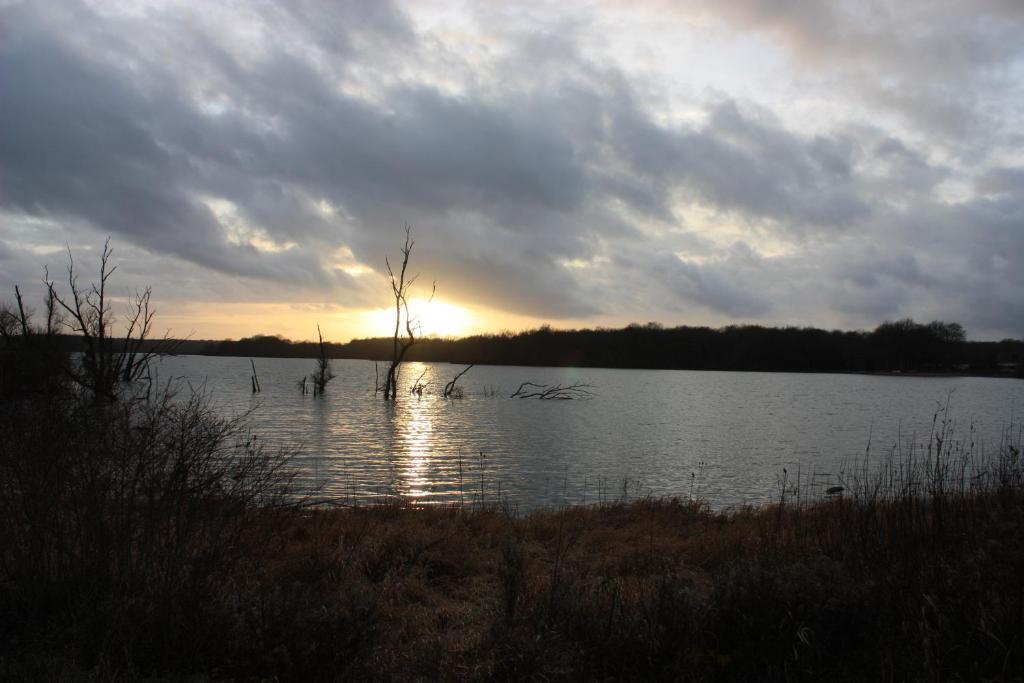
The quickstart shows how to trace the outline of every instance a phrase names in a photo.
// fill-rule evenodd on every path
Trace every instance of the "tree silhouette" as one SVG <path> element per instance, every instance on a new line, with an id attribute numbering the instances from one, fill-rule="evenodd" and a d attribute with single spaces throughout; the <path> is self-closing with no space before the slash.
<path id="1" fill-rule="evenodd" d="M 79 284 L 72 255 L 69 247 L 67 273 L 69 296 L 60 296 L 53 281 L 45 280 L 48 289 L 47 324 L 51 329 L 58 305 L 67 316 L 64 323 L 71 331 L 80 335 L 84 343 L 84 353 L 79 365 L 71 367 L 71 379 L 101 400 L 116 400 L 119 385 L 140 379 L 147 374 L 150 361 L 158 354 L 169 351 L 173 342 L 166 337 L 153 343 L 150 338 L 155 311 L 150 308 L 151 287 L 147 287 L 130 298 L 124 321 L 125 326 L 124 337 L 114 337 L 114 316 L 107 290 L 108 281 L 117 268 L 109 264 L 113 251 L 107 239 L 100 257 L 99 280 L 85 288 Z"/>
<path id="2" fill-rule="evenodd" d="M 405 224 L 405 239 L 402 249 L 402 261 L 397 277 L 389 261 L 385 258 L 395 304 L 395 325 L 392 342 L 392 352 L 388 370 L 385 379 L 384 400 L 395 400 L 397 396 L 397 386 L 400 367 L 409 349 L 416 344 L 416 322 L 410 315 L 408 301 L 409 290 L 419 275 L 407 276 L 407 269 L 414 242 L 411 238 L 411 226 Z M 403 316 L 404 312 L 404 320 L 405 338 L 401 336 Z M 435 281 L 429 301 L 433 298 L 436 287 Z"/>
<path id="3" fill-rule="evenodd" d="M 317 325 L 319 343 L 316 370 L 309 376 L 314 388 L 314 395 L 322 396 L 329 381 L 333 379 L 335 375 L 332 369 L 330 359 L 327 354 L 326 347 L 319 325 Z"/>

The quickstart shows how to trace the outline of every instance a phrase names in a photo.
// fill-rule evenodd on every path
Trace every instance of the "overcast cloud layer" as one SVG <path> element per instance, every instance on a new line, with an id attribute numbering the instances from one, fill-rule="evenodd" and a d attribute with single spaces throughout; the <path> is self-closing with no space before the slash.
<path id="1" fill-rule="evenodd" d="M 973 338 L 1024 337 L 1024 4 L 1014 0 L 796 3 L 782 0 L 738 0 L 714 11 L 704 2 L 592 3 L 569 11 L 556 4 L 531 3 L 500 11 L 493 3 L 281 2 L 0 2 L 0 289 L 38 280 L 43 264 L 61 267 L 65 242 L 78 252 L 112 236 L 127 284 L 153 283 L 158 299 L 173 305 L 267 303 L 338 310 L 383 306 L 388 296 L 380 278 L 384 254 L 396 252 L 404 222 L 413 224 L 418 268 L 448 301 L 555 325 L 648 321 L 717 325 L 744 322 L 865 328 L 896 317 L 960 320 Z M 249 333 L 280 331 L 267 319 Z"/>

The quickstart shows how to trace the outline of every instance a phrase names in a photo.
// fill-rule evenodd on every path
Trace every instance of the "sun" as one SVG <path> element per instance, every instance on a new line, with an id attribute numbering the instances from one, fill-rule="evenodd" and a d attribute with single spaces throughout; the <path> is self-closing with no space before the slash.
<path id="1" fill-rule="evenodd" d="M 409 301 L 410 314 L 420 326 L 420 334 L 427 336 L 437 336 L 441 337 L 462 336 L 469 333 L 472 327 L 472 315 L 467 309 L 451 303 L 436 299 L 431 301 L 419 298 L 414 298 Z"/>
<path id="2" fill-rule="evenodd" d="M 409 311 L 414 323 L 417 336 L 457 337 L 469 334 L 474 328 L 474 316 L 468 309 L 436 298 L 432 300 L 417 297 L 409 299 Z M 393 308 L 375 309 L 367 313 L 367 326 L 369 334 L 373 336 L 389 336 L 394 332 L 395 312 Z"/>

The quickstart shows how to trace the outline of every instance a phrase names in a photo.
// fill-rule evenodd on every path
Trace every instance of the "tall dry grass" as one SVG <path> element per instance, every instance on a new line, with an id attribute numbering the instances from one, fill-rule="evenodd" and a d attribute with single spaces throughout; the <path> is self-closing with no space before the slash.
<path id="1" fill-rule="evenodd" d="M 74 658 L 88 668 L 100 661 L 146 666 L 170 667 L 188 649 L 208 650 L 205 606 L 219 590 L 218 583 L 248 557 L 253 530 L 265 525 L 272 512 L 294 504 L 289 496 L 291 474 L 287 454 L 266 452 L 240 420 L 220 418 L 201 394 L 178 395 L 169 386 L 146 397 L 126 396 L 116 402 L 102 402 L 68 387 L 45 394 L 9 399 L 0 413 L 0 610 L 5 613 L 0 632 L 3 643 L 16 649 L 35 638 L 73 644 Z"/>

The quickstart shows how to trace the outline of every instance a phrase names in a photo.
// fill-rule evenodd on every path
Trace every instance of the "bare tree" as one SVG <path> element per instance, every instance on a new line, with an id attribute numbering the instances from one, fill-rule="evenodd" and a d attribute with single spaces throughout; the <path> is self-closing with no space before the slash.
<path id="1" fill-rule="evenodd" d="M 25 395 L 52 391 L 67 377 L 68 357 L 56 335 L 61 319 L 56 303 L 48 287 L 45 299 L 46 317 L 44 326 L 33 324 L 33 310 L 25 304 L 20 286 L 14 286 L 15 304 L 0 304 L 0 336 L 4 340 L 0 352 L 0 394 Z M 48 279 L 44 277 L 43 284 L 49 284 Z"/>
<path id="2" fill-rule="evenodd" d="M 46 316 L 45 328 L 43 330 L 44 334 L 49 337 L 57 333 L 57 329 L 64 323 L 64 318 L 55 297 L 53 282 L 49 276 L 48 267 L 44 267 L 44 276 L 42 281 L 46 288 L 45 304 Z"/>
<path id="3" fill-rule="evenodd" d="M 335 377 L 332 369 L 330 360 L 327 355 L 326 348 L 319 325 L 317 326 L 319 341 L 319 355 L 317 359 L 316 371 L 310 375 L 310 381 L 312 382 L 314 390 L 314 396 L 323 394 L 329 381 Z"/>
<path id="4" fill-rule="evenodd" d="M 45 270 L 42 282 L 46 287 L 46 295 L 44 302 L 46 313 L 45 326 L 40 328 L 32 326 L 33 311 L 25 305 L 20 287 L 16 284 L 14 287 L 17 312 L 5 305 L 0 310 L 0 335 L 9 343 L 20 334 L 21 338 L 25 339 L 34 335 L 44 335 L 48 338 L 55 334 L 63 319 L 60 313 L 53 291 L 53 284 L 48 275 L 48 270 Z"/>
<path id="5" fill-rule="evenodd" d="M 30 314 L 26 312 L 19 286 L 15 285 L 15 292 L 18 309 L 18 317 L 23 337 L 28 337 L 31 333 L 31 329 L 29 325 L 29 320 Z"/>
<path id="6" fill-rule="evenodd" d="M 407 224 L 405 228 L 405 241 L 401 251 L 403 258 L 397 276 L 388 259 L 385 258 L 395 303 L 396 314 L 392 356 L 385 379 L 384 392 L 384 400 L 395 400 L 397 396 L 397 386 L 400 367 L 408 351 L 416 342 L 416 322 L 410 315 L 408 301 L 409 290 L 419 275 L 407 276 L 407 269 L 414 242 L 411 238 L 411 227 Z M 404 319 L 405 337 L 401 336 L 403 315 Z M 437 285 L 435 281 L 430 298 L 431 301 Z"/>
<path id="7" fill-rule="evenodd" d="M 167 336 L 155 341 L 150 339 L 155 311 L 150 308 L 151 287 L 147 287 L 141 292 L 136 290 L 130 298 L 125 316 L 123 337 L 114 337 L 115 319 L 107 289 L 109 279 L 117 268 L 109 263 L 113 252 L 108 239 L 104 245 L 100 260 L 99 281 L 85 288 L 79 284 L 70 247 L 68 251 L 67 281 L 70 292 L 67 297 L 61 297 L 52 281 L 45 280 L 48 290 L 48 309 L 48 325 L 52 326 L 55 320 L 58 306 L 66 313 L 65 325 L 83 338 L 85 349 L 80 365 L 71 369 L 71 380 L 92 392 L 95 397 L 106 400 L 116 400 L 120 384 L 138 380 L 147 374 L 151 360 L 157 355 L 171 350 L 172 342 Z"/>
<path id="8" fill-rule="evenodd" d="M 7 345 L 12 344 L 17 335 L 18 322 L 17 317 L 9 307 L 5 304 L 0 307 L 0 337 L 2 337 Z"/>

